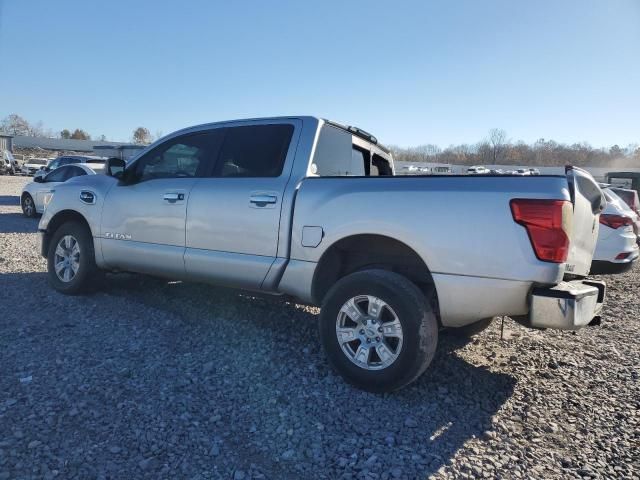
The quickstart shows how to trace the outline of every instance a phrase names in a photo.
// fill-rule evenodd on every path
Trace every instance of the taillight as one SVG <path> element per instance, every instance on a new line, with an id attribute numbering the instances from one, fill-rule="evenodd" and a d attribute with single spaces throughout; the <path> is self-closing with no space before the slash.
<path id="1" fill-rule="evenodd" d="M 515 221 L 526 229 L 536 256 L 539 260 L 557 263 L 564 263 L 568 257 L 573 210 L 571 202 L 560 200 L 513 199 L 510 203 L 512 214 Z"/>
<path id="2" fill-rule="evenodd" d="M 614 229 L 617 229 L 623 226 L 629 226 L 634 224 L 632 218 L 626 216 L 614 214 L 600 214 L 600 223 Z"/>

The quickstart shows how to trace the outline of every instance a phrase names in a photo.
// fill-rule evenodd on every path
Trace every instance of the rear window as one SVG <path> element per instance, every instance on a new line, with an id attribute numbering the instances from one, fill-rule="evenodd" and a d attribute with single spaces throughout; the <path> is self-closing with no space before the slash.
<path id="1" fill-rule="evenodd" d="M 611 185 L 622 188 L 629 189 L 633 188 L 633 179 L 629 178 L 614 177 L 610 177 L 608 181 Z"/>
<path id="2" fill-rule="evenodd" d="M 319 176 L 367 176 L 392 175 L 392 170 L 388 160 L 377 154 L 371 155 L 368 149 L 353 144 L 352 135 L 344 130 L 326 124 L 322 129 L 319 137 L 313 161 L 312 171 Z"/>

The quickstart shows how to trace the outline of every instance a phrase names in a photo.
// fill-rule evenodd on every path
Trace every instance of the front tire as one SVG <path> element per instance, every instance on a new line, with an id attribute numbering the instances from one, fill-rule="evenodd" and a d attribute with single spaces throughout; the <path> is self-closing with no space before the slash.
<path id="1" fill-rule="evenodd" d="M 100 271 L 95 262 L 93 239 L 87 227 L 77 222 L 67 222 L 60 226 L 52 236 L 47 256 L 48 266 L 48 279 L 51 286 L 56 290 L 64 294 L 73 295 L 86 292 L 96 285 L 100 278 Z"/>
<path id="2" fill-rule="evenodd" d="M 22 198 L 21 204 L 23 213 L 27 218 L 32 218 L 36 216 L 36 210 L 35 203 L 33 199 L 30 194 L 26 193 Z"/>
<path id="3" fill-rule="evenodd" d="M 345 380 L 357 387 L 370 392 L 388 392 L 404 387 L 419 377 L 426 369 L 432 360 L 437 347 L 438 325 L 432 302 L 427 300 L 417 286 L 401 275 L 384 270 L 373 269 L 353 273 L 339 280 L 330 290 L 324 299 L 320 316 L 320 337 L 330 363 Z"/>

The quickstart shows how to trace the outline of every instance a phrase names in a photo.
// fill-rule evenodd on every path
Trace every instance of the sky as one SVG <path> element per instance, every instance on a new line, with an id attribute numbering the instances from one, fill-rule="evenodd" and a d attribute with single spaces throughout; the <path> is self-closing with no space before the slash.
<path id="1" fill-rule="evenodd" d="M 163 134 L 191 125 L 229 119 L 282 115 L 316 115 L 363 128 L 387 144 L 410 146 L 431 143 L 445 147 L 451 144 L 474 143 L 486 137 L 490 128 L 504 128 L 511 140 L 554 139 L 563 143 L 587 142 L 596 147 L 640 143 L 640 0 L 568 0 L 514 1 L 508 0 L 394 1 L 278 1 L 172 1 L 0 0 L 0 118 L 14 112 L 55 131 L 80 128 L 115 141 L 128 141 L 138 125 Z"/>

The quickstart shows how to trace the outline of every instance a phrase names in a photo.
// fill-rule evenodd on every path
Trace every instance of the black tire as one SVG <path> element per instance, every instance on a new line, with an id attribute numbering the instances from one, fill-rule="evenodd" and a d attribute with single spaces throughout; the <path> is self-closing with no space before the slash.
<path id="1" fill-rule="evenodd" d="M 491 324 L 493 320 L 493 316 L 489 318 L 486 318 L 465 326 L 464 327 L 452 328 L 447 329 L 447 332 L 452 335 L 459 338 L 469 338 L 479 334 L 488 328 Z"/>
<path id="2" fill-rule="evenodd" d="M 401 275 L 384 270 L 373 269 L 353 273 L 339 280 L 326 295 L 323 302 L 320 317 L 320 337 L 329 361 L 336 371 L 348 382 L 361 389 L 372 392 L 388 392 L 402 388 L 417 379 L 428 367 L 436 351 L 438 335 L 438 323 L 432 299 L 427 300 L 417 286 Z M 402 328 L 403 340 L 395 361 L 385 368 L 377 370 L 368 370 L 354 363 L 341 348 L 336 331 L 336 323 L 341 309 L 349 299 L 363 295 L 372 295 L 384 301 L 396 314 Z"/>
<path id="3" fill-rule="evenodd" d="M 97 266 L 95 262 L 93 239 L 88 227 L 78 222 L 71 221 L 63 224 L 57 229 L 53 235 L 49 244 L 47 259 L 48 269 L 48 279 L 51 286 L 56 290 L 64 294 L 73 295 L 88 292 L 95 288 L 99 285 L 102 278 L 102 273 Z M 77 241 L 79 248 L 79 266 L 77 271 L 70 281 L 64 281 L 59 278 L 55 270 L 55 264 L 56 250 L 61 239 L 68 235 Z"/>
<path id="4" fill-rule="evenodd" d="M 37 213 L 36 210 L 35 203 L 33 199 L 29 193 L 25 193 L 22 197 L 21 202 L 22 211 L 24 216 L 31 218 L 35 217 Z"/>

